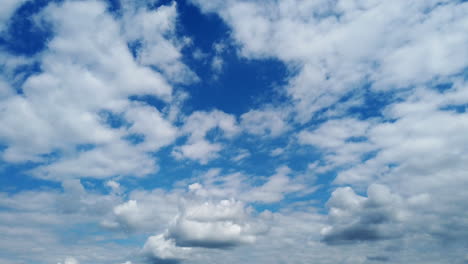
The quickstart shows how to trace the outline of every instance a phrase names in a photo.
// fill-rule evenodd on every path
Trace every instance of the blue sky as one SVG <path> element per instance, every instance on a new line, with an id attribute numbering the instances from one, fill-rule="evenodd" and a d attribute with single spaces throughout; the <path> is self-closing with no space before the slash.
<path id="1" fill-rule="evenodd" d="M 192 0 L 170 1 L 148 0 L 4 0 L 0 13 L 0 238 L 0 262 L 8 264 L 45 264 L 248 263 L 467 263 L 468 142 L 468 85 L 467 81 L 468 55 L 468 4 L 464 1 L 444 0 L 424 1 L 328 0 L 300 1 Z"/>

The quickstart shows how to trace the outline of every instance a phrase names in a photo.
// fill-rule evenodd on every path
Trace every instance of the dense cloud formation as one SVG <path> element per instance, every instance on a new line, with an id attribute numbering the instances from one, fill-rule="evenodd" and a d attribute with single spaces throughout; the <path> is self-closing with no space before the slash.
<path id="1" fill-rule="evenodd" d="M 468 2 L 455 0 L 384 0 L 289 0 L 275 1 L 213 0 L 139 1 L 72 0 L 58 1 L 4 0 L 0 11 L 0 262 L 6 264 L 29 263 L 47 264 L 246 263 L 455 263 L 468 263 L 468 174 L 468 48 Z"/>
<path id="2" fill-rule="evenodd" d="M 400 197 L 391 194 L 385 186 L 379 185 L 371 185 L 368 190 L 368 198 L 357 196 L 350 187 L 346 187 L 335 190 L 327 204 L 330 209 L 329 215 L 332 226 L 325 227 L 322 231 L 324 239 L 327 243 L 334 243 L 360 241 L 387 239 L 397 238 L 402 236 L 402 230 L 399 230 L 399 224 L 407 217 Z"/>

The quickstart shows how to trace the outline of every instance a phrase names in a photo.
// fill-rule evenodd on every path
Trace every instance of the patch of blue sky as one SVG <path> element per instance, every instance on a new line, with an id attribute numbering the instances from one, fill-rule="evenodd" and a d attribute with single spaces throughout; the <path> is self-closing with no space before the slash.
<path id="1" fill-rule="evenodd" d="M 33 1 L 28 1 L 18 8 L 10 20 L 6 33 L 0 36 L 0 47 L 11 54 L 30 56 L 42 51 L 46 46 L 48 41 L 52 35 L 52 31 L 50 27 L 43 27 L 36 24 L 34 20 L 34 15 L 51 2 L 62 2 L 58 0 L 37 0 Z"/>
<path id="2" fill-rule="evenodd" d="M 79 152 L 84 152 L 89 151 L 93 149 L 95 149 L 96 145 L 94 144 L 79 144 L 75 146 L 75 149 Z"/>
<path id="3" fill-rule="evenodd" d="M 151 95 L 134 95 L 127 98 L 131 101 L 138 102 L 140 102 L 154 107 L 158 110 L 162 112 L 167 105 L 167 104 L 159 98 L 155 96 Z"/>
<path id="4" fill-rule="evenodd" d="M 138 247 L 140 245 L 144 243 L 147 238 L 147 235 L 145 234 L 138 234 L 134 233 L 136 234 L 127 234 L 125 237 L 108 239 L 109 240 L 103 240 L 104 243 L 114 243 L 118 245 L 127 246 L 134 246 Z"/>
<path id="5" fill-rule="evenodd" d="M 383 118 L 383 111 L 385 107 L 396 100 L 397 100 L 395 93 L 391 92 L 380 92 L 370 91 L 368 86 L 366 87 L 363 96 L 364 103 L 356 106 L 352 106 L 349 110 L 347 114 L 353 116 L 355 115 L 361 119 L 365 120 L 371 118 Z"/>
<path id="6" fill-rule="evenodd" d="M 127 135 L 122 138 L 133 145 L 137 145 L 145 141 L 145 135 L 138 133 L 134 133 Z"/>
<path id="7" fill-rule="evenodd" d="M 29 64 L 20 65 L 15 68 L 12 73 L 14 77 L 8 80 L 10 84 L 15 90 L 17 94 L 24 94 L 23 92 L 23 88 L 22 86 L 27 79 L 33 75 L 38 74 L 42 71 L 40 63 L 36 62 L 33 62 Z M 8 75 L 9 74 L 4 72 L 4 70 L 0 65 L 0 73 L 4 73 L 8 76 Z"/>
<path id="8" fill-rule="evenodd" d="M 454 112 L 460 114 L 462 113 L 466 113 L 467 107 L 468 109 L 468 104 L 461 104 L 459 105 L 451 105 L 442 107 L 439 109 L 443 111 L 447 111 Z"/>
<path id="9" fill-rule="evenodd" d="M 0 192 L 5 192 L 9 194 L 13 194 L 29 190 L 52 189 L 57 189 L 61 188 L 60 183 L 41 179 L 33 177 L 28 172 L 39 164 L 30 162 L 16 164 L 12 163 L 7 163 L 3 161 L 0 161 Z"/>
<path id="10" fill-rule="evenodd" d="M 135 234 L 129 233 L 126 235 L 124 235 L 125 238 L 118 239 L 117 237 L 122 237 L 122 234 L 116 234 L 114 231 L 103 229 L 98 223 L 90 221 L 92 222 L 86 223 L 75 224 L 72 226 L 67 226 L 60 230 L 58 239 L 61 244 L 67 246 L 76 244 L 76 241 L 82 241 L 81 243 L 89 243 L 89 241 L 84 241 L 81 239 L 84 237 L 93 237 L 93 244 L 100 245 L 106 244 L 129 245 L 140 245 L 145 242 L 145 237 L 140 234 Z"/>
<path id="11" fill-rule="evenodd" d="M 106 1 L 108 8 L 109 13 L 113 14 L 114 15 L 119 15 L 119 13 L 121 9 L 121 5 L 119 0 L 106 0 Z"/>
<path id="12" fill-rule="evenodd" d="M 210 62 L 203 64 L 198 63 L 196 67 L 189 62 L 188 64 L 203 81 L 190 85 L 187 89 L 191 95 L 187 103 L 192 110 L 203 110 L 208 111 L 212 109 L 218 109 L 231 114 L 240 115 L 265 103 L 271 103 L 276 104 L 281 102 L 281 97 L 279 93 L 275 92 L 276 88 L 283 84 L 288 76 L 287 68 L 283 63 L 273 59 L 253 60 L 242 59 L 238 57 L 232 46 L 222 57 L 223 65 L 220 73 L 214 72 L 211 66 Z"/>
<path id="13" fill-rule="evenodd" d="M 178 19 L 178 28 L 179 34 L 189 36 L 193 42 L 192 48 L 184 50 L 185 55 L 191 56 L 194 48 L 200 49 L 204 52 L 208 52 L 212 50 L 212 45 L 229 37 L 230 29 L 219 16 L 209 13 L 204 15 L 197 7 L 185 0 L 177 1 Z M 163 1 L 166 2 L 173 2 L 171 1 Z"/>
<path id="14" fill-rule="evenodd" d="M 105 110 L 101 110 L 99 113 L 100 118 L 104 124 L 105 124 L 112 128 L 128 127 L 130 125 L 121 114 L 115 113 L 111 111 Z"/>
<path id="15" fill-rule="evenodd" d="M 137 58 L 138 56 L 139 51 L 142 47 L 142 43 L 141 40 L 134 40 L 136 41 L 131 41 L 127 43 L 128 48 L 134 58 Z"/>
<path id="16" fill-rule="evenodd" d="M 237 53 L 237 48 L 230 39 L 230 31 L 225 23 L 217 16 L 213 14 L 202 14 L 198 8 L 184 1 L 178 1 L 177 7 L 179 14 L 178 20 L 179 24 L 178 30 L 179 34 L 191 37 L 193 44 L 182 50 L 183 60 L 199 77 L 202 81 L 190 85 L 186 88 L 190 95 L 187 107 L 192 108 L 186 110 L 210 110 L 215 108 L 229 113 L 238 115 L 247 111 L 257 103 L 273 100 L 275 95 L 272 91 L 272 86 L 279 85 L 285 82 L 288 73 L 285 65 L 276 59 L 250 60 L 240 58 Z M 217 55 L 222 61 L 222 69 L 219 73 L 212 69 L 212 60 Z M 223 45 L 222 51 L 215 51 L 215 44 Z M 202 58 L 193 55 L 197 52 L 201 52 Z"/>

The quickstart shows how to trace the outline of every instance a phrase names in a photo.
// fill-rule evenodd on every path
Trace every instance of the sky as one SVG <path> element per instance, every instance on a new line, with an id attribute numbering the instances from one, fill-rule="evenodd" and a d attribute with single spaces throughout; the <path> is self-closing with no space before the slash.
<path id="1" fill-rule="evenodd" d="M 455 0 L 179 0 L 0 0 L 0 264 L 166 264 L 311 263 L 318 264 L 439 263 L 468 264 L 468 1 Z"/>

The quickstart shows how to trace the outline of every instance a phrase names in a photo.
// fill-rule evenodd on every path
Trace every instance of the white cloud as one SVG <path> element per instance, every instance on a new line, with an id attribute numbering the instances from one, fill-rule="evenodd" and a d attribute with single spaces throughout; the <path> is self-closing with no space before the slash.
<path id="1" fill-rule="evenodd" d="M 238 162 L 247 158 L 251 156 L 250 150 L 249 152 L 247 149 L 241 149 L 237 152 L 239 153 L 233 157 L 232 160 Z"/>
<path id="2" fill-rule="evenodd" d="M 254 201 L 267 203 L 271 203 L 280 201 L 284 199 L 284 195 L 300 191 L 306 189 L 306 186 L 300 183 L 296 183 L 287 175 L 291 173 L 291 169 L 285 166 L 284 166 L 277 169 L 275 174 L 269 177 L 267 181 L 263 185 L 253 188 L 244 194 L 246 196 L 243 198 L 249 201 Z"/>
<path id="3" fill-rule="evenodd" d="M 64 262 L 64 264 L 79 264 L 79 262 L 76 258 L 72 257 L 67 257 Z"/>
<path id="4" fill-rule="evenodd" d="M 112 192 L 117 194 L 121 193 L 122 189 L 122 186 L 117 182 L 113 180 L 108 180 L 110 181 L 106 181 L 105 185 L 110 188 Z"/>
<path id="5" fill-rule="evenodd" d="M 268 109 L 263 110 L 251 110 L 241 116 L 241 126 L 249 133 L 254 135 L 275 137 L 279 136 L 285 132 L 289 129 L 289 127 L 286 121 L 287 115 L 284 111 L 280 113 L 280 110 Z"/>
<path id="6" fill-rule="evenodd" d="M 208 132 L 219 129 L 220 133 L 214 136 L 214 141 L 218 138 L 231 138 L 238 134 L 240 130 L 234 116 L 227 114 L 218 110 L 208 112 L 197 111 L 187 117 L 184 124 L 181 129 L 181 133 L 184 135 L 188 135 L 188 140 L 184 145 L 176 147 L 172 153 L 173 156 L 178 159 L 186 158 L 198 161 L 202 164 L 207 164 L 209 161 L 218 157 L 218 152 L 222 150 L 223 146 L 219 143 L 213 143 L 208 140 L 207 137 Z"/>
<path id="7" fill-rule="evenodd" d="M 214 56 L 211 63 L 211 67 L 213 71 L 214 72 L 216 73 L 214 74 L 218 74 L 222 71 L 224 63 L 223 59 L 219 56 Z"/>
<path id="8" fill-rule="evenodd" d="M 292 171 L 288 166 L 281 166 L 276 169 L 275 174 L 268 177 L 245 175 L 240 172 L 223 175 L 220 170 L 214 169 L 207 172 L 201 177 L 192 180 L 196 182 L 189 186 L 190 191 L 198 197 L 202 197 L 206 199 L 210 197 L 214 197 L 218 199 L 233 198 L 248 203 L 255 202 L 269 204 L 281 201 L 288 195 L 293 195 L 301 196 L 304 192 L 313 192 L 315 189 L 313 179 Z"/>
<path id="9" fill-rule="evenodd" d="M 185 39 L 180 38 L 176 35 L 177 5 L 175 1 L 168 5 L 159 6 L 156 10 L 147 10 L 144 4 L 133 1 L 121 1 L 124 12 L 123 25 L 125 36 L 129 42 L 140 42 L 141 47 L 137 48 L 137 58 L 139 62 L 144 65 L 150 65 L 158 67 L 164 74 L 169 79 L 174 82 L 187 83 L 197 81 L 198 77 L 185 65 L 181 61 L 182 57 L 181 50 L 186 44 Z"/>
<path id="10" fill-rule="evenodd" d="M 113 208 L 113 215 L 103 220 L 104 225 L 113 229 L 121 229 L 132 232 L 143 232 L 159 230 L 163 230 L 176 215 L 178 211 L 178 206 L 180 197 L 177 193 L 169 194 L 159 190 L 154 190 L 150 192 L 142 191 L 134 191 L 130 193 L 130 200 L 124 203 L 118 205 Z"/>
<path id="11" fill-rule="evenodd" d="M 137 104 L 129 108 L 129 110 L 125 112 L 125 116 L 128 121 L 132 123 L 132 124 L 128 130 L 129 133 L 141 134 L 145 137 L 143 142 L 139 146 L 142 150 L 151 151 L 157 150 L 162 147 L 171 144 L 176 138 L 177 134 L 177 130 L 169 121 L 165 119 L 159 111 L 153 107 L 146 105 L 139 105 Z"/>
<path id="12" fill-rule="evenodd" d="M 132 21 L 132 25 L 142 30 L 137 37 L 147 38 L 148 32 L 159 30 L 158 40 L 172 42 L 162 37 L 173 38 L 164 34 L 171 30 L 175 21 L 175 5 L 163 7 L 152 13 L 141 7 L 124 8 L 124 21 L 118 21 L 106 12 L 106 5 L 96 1 L 77 1 L 58 4 L 52 3 L 35 16 L 35 21 L 43 26 L 52 26 L 53 36 L 47 44 L 47 48 L 36 57 L 41 67 L 41 73 L 29 77 L 22 86 L 23 95 L 14 95 L 7 84 L 2 85 L 3 97 L 0 118 L 0 122 L 4 124 L 0 130 L 0 139 L 8 148 L 1 154 L 4 161 L 13 162 L 35 161 L 46 164 L 32 171 L 34 176 L 50 179 L 80 177 L 92 177 L 103 178 L 118 175 L 141 176 L 156 172 L 158 168 L 154 160 L 147 152 L 157 150 L 172 143 L 176 138 L 177 130 L 167 118 L 174 118 L 174 109 L 170 106 L 170 117 L 143 103 L 130 102 L 127 97 L 141 95 L 152 96 L 169 105 L 172 99 L 172 88 L 162 75 L 135 61 L 127 46 L 128 36 L 120 29 L 126 26 L 128 16 L 133 16 L 135 11 L 150 17 L 140 20 Z M 102 112 L 121 117 L 129 126 L 111 127 Z M 160 61 L 159 66 L 163 67 L 167 64 L 181 65 L 179 55 L 167 61 Z M 142 141 L 132 144 L 126 140 L 132 136 L 143 136 Z M 57 155 L 55 159 L 46 158 L 50 154 Z M 14 67 L 9 58 L 7 68 Z M 156 40 L 148 41 L 150 47 Z M 71 22 L 70 17 L 74 17 L 78 19 Z M 148 23 L 158 21 L 159 24 Z"/>
<path id="13" fill-rule="evenodd" d="M 224 248 L 236 246 L 242 244 L 255 242 L 256 234 L 260 231 L 254 223 L 249 223 L 248 216 L 245 206 L 242 202 L 233 200 L 222 200 L 218 202 L 204 201 L 206 202 L 192 201 L 186 201 L 182 210 L 172 226 L 169 229 L 169 236 L 173 238 L 178 246 L 195 247 L 220 248 Z"/>
<path id="14" fill-rule="evenodd" d="M 56 180 L 62 178 L 79 178 L 83 177 L 106 178 L 112 177 L 116 175 L 141 177 L 158 171 L 158 167 L 154 160 L 148 155 L 139 151 L 133 146 L 125 142 L 115 142 L 115 143 L 98 147 L 87 151 L 79 152 L 75 153 L 49 165 L 40 166 L 32 170 L 32 174 L 37 177 L 52 180 Z"/>
<path id="15" fill-rule="evenodd" d="M 467 66 L 465 44 L 468 40 L 465 33 L 467 25 L 466 20 L 468 9 L 468 4 L 461 2 L 435 1 L 393 1 L 389 2 L 369 1 L 304 1 L 288 0 L 279 2 L 271 1 L 254 2 L 236 1 L 215 1 L 193 0 L 204 12 L 217 12 L 232 29 L 232 37 L 241 47 L 241 55 L 250 58 L 276 58 L 288 64 L 298 67 L 298 74 L 291 79 L 289 85 L 285 88 L 293 102 L 297 114 L 296 119 L 301 122 L 307 122 L 316 111 L 333 105 L 348 93 L 370 80 L 375 89 L 389 89 L 405 87 L 426 82 L 434 78 L 459 73 Z"/>
<path id="16" fill-rule="evenodd" d="M 353 190 L 349 187 L 339 188 L 333 192 L 331 197 L 327 204 L 330 210 L 328 216 L 332 225 L 323 228 L 321 233 L 324 237 L 324 241 L 331 244 L 338 243 L 347 243 L 359 241 L 370 241 L 402 237 L 405 231 L 400 229 L 402 228 L 401 222 L 410 214 L 406 210 L 402 198 L 390 192 L 388 188 L 382 185 L 371 185 L 368 190 L 368 197 L 366 198 L 355 194 Z"/>
<path id="17" fill-rule="evenodd" d="M 309 145 L 313 146 L 321 150 L 324 155 L 323 160 L 325 164 L 321 164 L 314 169 L 318 172 L 323 172 L 328 171 L 334 168 L 348 164 L 354 164 L 360 162 L 363 155 L 377 149 L 368 141 L 368 131 L 373 121 L 364 121 L 351 118 L 344 118 L 329 120 L 322 124 L 317 129 L 303 130 L 298 133 L 297 137 L 299 144 Z"/>
<path id="18" fill-rule="evenodd" d="M 53 34 L 45 50 L 33 58 L 13 57 L 0 52 L 0 137 L 3 160 L 8 163 L 33 161 L 43 164 L 31 171 L 33 176 L 61 182 L 62 190 L 48 189 L 0 193 L 0 263 L 34 263 L 39 262 L 77 264 L 77 260 L 103 264 L 152 262 L 163 263 L 239 263 L 365 263 L 380 261 L 396 263 L 466 263 L 467 212 L 468 116 L 466 112 L 468 97 L 466 79 L 455 77 L 467 67 L 467 3 L 460 1 L 348 1 L 217 1 L 195 0 L 205 12 L 215 11 L 232 27 L 231 36 L 245 58 L 279 58 L 293 73 L 284 89 L 290 100 L 278 106 L 261 106 L 238 117 L 216 110 L 181 116 L 181 104 L 187 96 L 184 92 L 174 94 L 169 83 L 196 81 L 196 77 L 181 61 L 181 51 L 191 40 L 176 35 L 177 9 L 175 3 L 149 10 L 142 1 L 121 1 L 122 13 L 112 17 L 102 1 L 68 1 L 50 4 L 34 20 L 52 26 Z M 166 190 L 125 190 L 134 184 L 124 185 L 119 176 L 144 176 L 158 171 L 153 153 L 173 144 L 179 136 L 183 142 L 170 153 L 178 159 L 190 159 L 206 164 L 217 157 L 243 131 L 258 137 L 254 140 L 269 139 L 294 131 L 300 144 L 288 144 L 288 152 L 306 153 L 303 145 L 313 146 L 321 155 L 321 160 L 311 164 L 305 173 L 282 166 L 269 177 L 252 174 L 247 165 L 241 173 L 227 166 L 196 176 L 197 172 Z M 376 90 L 393 95 L 379 117 L 366 119 L 357 113 L 346 117 L 349 108 L 363 106 L 367 92 L 377 97 Z M 327 204 L 328 214 L 324 214 L 320 202 L 304 196 L 316 190 L 315 176 L 305 174 L 325 172 L 338 175 L 332 184 L 313 196 L 322 201 L 328 191 L 333 191 Z M 19 87 L 15 74 L 17 67 L 38 61 L 42 72 L 31 76 Z M 8 26 L 8 18 L 23 1 L 8 1 L 0 13 L 0 32 Z M 101 178 L 110 192 L 90 188 L 82 178 Z M 213 45 L 216 70 L 220 70 L 225 43 Z M 226 154 L 234 163 L 253 153 L 251 149 Z M 307 158 L 287 161 L 294 169 L 310 162 Z M 165 106 L 156 108 L 142 102 L 147 95 Z M 136 59 L 127 47 L 128 41 L 137 43 Z M 133 243 L 149 235 L 144 247 Z M 274 156 L 281 155 L 285 150 L 279 147 L 270 153 Z M 442 83 L 454 85 L 439 91 L 435 86 Z M 23 95 L 16 94 L 13 88 L 22 88 Z M 121 124 L 107 122 L 115 116 Z M 131 243 L 115 243 L 128 238 Z M 324 183 L 333 179 L 319 177 Z M 361 89 L 368 81 L 372 86 Z M 141 102 L 130 101 L 129 95 Z"/>
<path id="19" fill-rule="evenodd" d="M 176 246 L 173 239 L 169 239 L 165 238 L 163 234 L 160 235 L 152 236 L 148 238 L 142 250 L 145 255 L 152 261 L 156 261 L 156 263 L 161 263 L 159 262 L 166 263 L 163 261 L 168 261 L 168 263 L 176 263 L 181 260 L 185 258 L 188 253 L 190 252 L 190 248 L 180 247 Z"/>
<path id="20" fill-rule="evenodd" d="M 217 128 L 221 129 L 223 133 L 222 136 L 229 138 L 235 136 L 239 131 L 235 117 L 218 110 L 214 110 L 209 112 L 198 111 L 194 112 L 186 118 L 185 122 L 182 128 L 182 133 L 189 135 L 189 141 L 195 141 L 201 139 L 205 137 L 207 133 L 213 129 Z"/>
<path id="21" fill-rule="evenodd" d="M 47 263 L 68 263 L 65 256 L 75 256 L 75 260 L 86 261 L 91 259 L 95 262 L 110 264 L 122 262 L 133 249 L 125 247 L 103 243 L 103 237 L 94 233 L 89 229 L 82 226 L 93 227 L 105 215 L 111 212 L 113 207 L 121 202 L 121 198 L 112 194 L 108 195 L 98 194 L 95 189 L 85 189 L 79 181 L 67 181 L 62 184 L 63 191 L 47 188 L 41 190 L 27 191 L 21 191 L 14 193 L 0 193 L 2 210 L 0 210 L 0 232 L 3 238 L 0 242 L 0 251 L 2 255 L 17 256 L 9 259 L 14 262 L 23 261 L 33 262 L 40 261 Z M 70 234 L 64 230 L 79 230 L 80 238 L 76 240 L 70 238 Z M 115 237 L 111 235 L 107 238 Z M 71 257 L 69 261 L 73 261 Z"/>
<path id="22" fill-rule="evenodd" d="M 411 175 L 411 180 L 417 182 L 427 175 L 434 177 L 442 177 L 441 173 L 450 175 L 455 178 L 460 179 L 460 174 L 464 166 L 467 153 L 462 146 L 466 143 L 463 135 L 466 131 L 467 117 L 466 113 L 459 113 L 442 108 L 459 104 L 466 97 L 465 93 L 466 83 L 456 83 L 453 88 L 442 93 L 423 88 L 417 90 L 404 101 L 390 105 L 385 112 L 387 117 L 395 121 L 376 124 L 369 129 L 368 136 L 370 142 L 380 151 L 372 158 L 367 161 L 339 174 L 335 182 L 340 183 L 351 183 L 368 182 L 383 177 L 398 177 L 392 181 L 396 183 L 404 180 L 402 175 Z M 418 189 L 422 190 L 430 186 L 425 184 Z"/>
<path id="23" fill-rule="evenodd" d="M 275 157 L 280 155 L 284 153 L 285 149 L 284 151 L 284 148 L 277 148 L 273 149 L 270 153 L 270 155 Z"/>
<path id="24" fill-rule="evenodd" d="M 206 140 L 202 139 L 195 142 L 186 144 L 175 149 L 172 154 L 175 158 L 180 159 L 186 158 L 197 161 L 201 164 L 206 164 L 210 161 L 218 157 L 218 152 L 222 149 L 222 145 L 215 143 L 211 143 Z"/>

